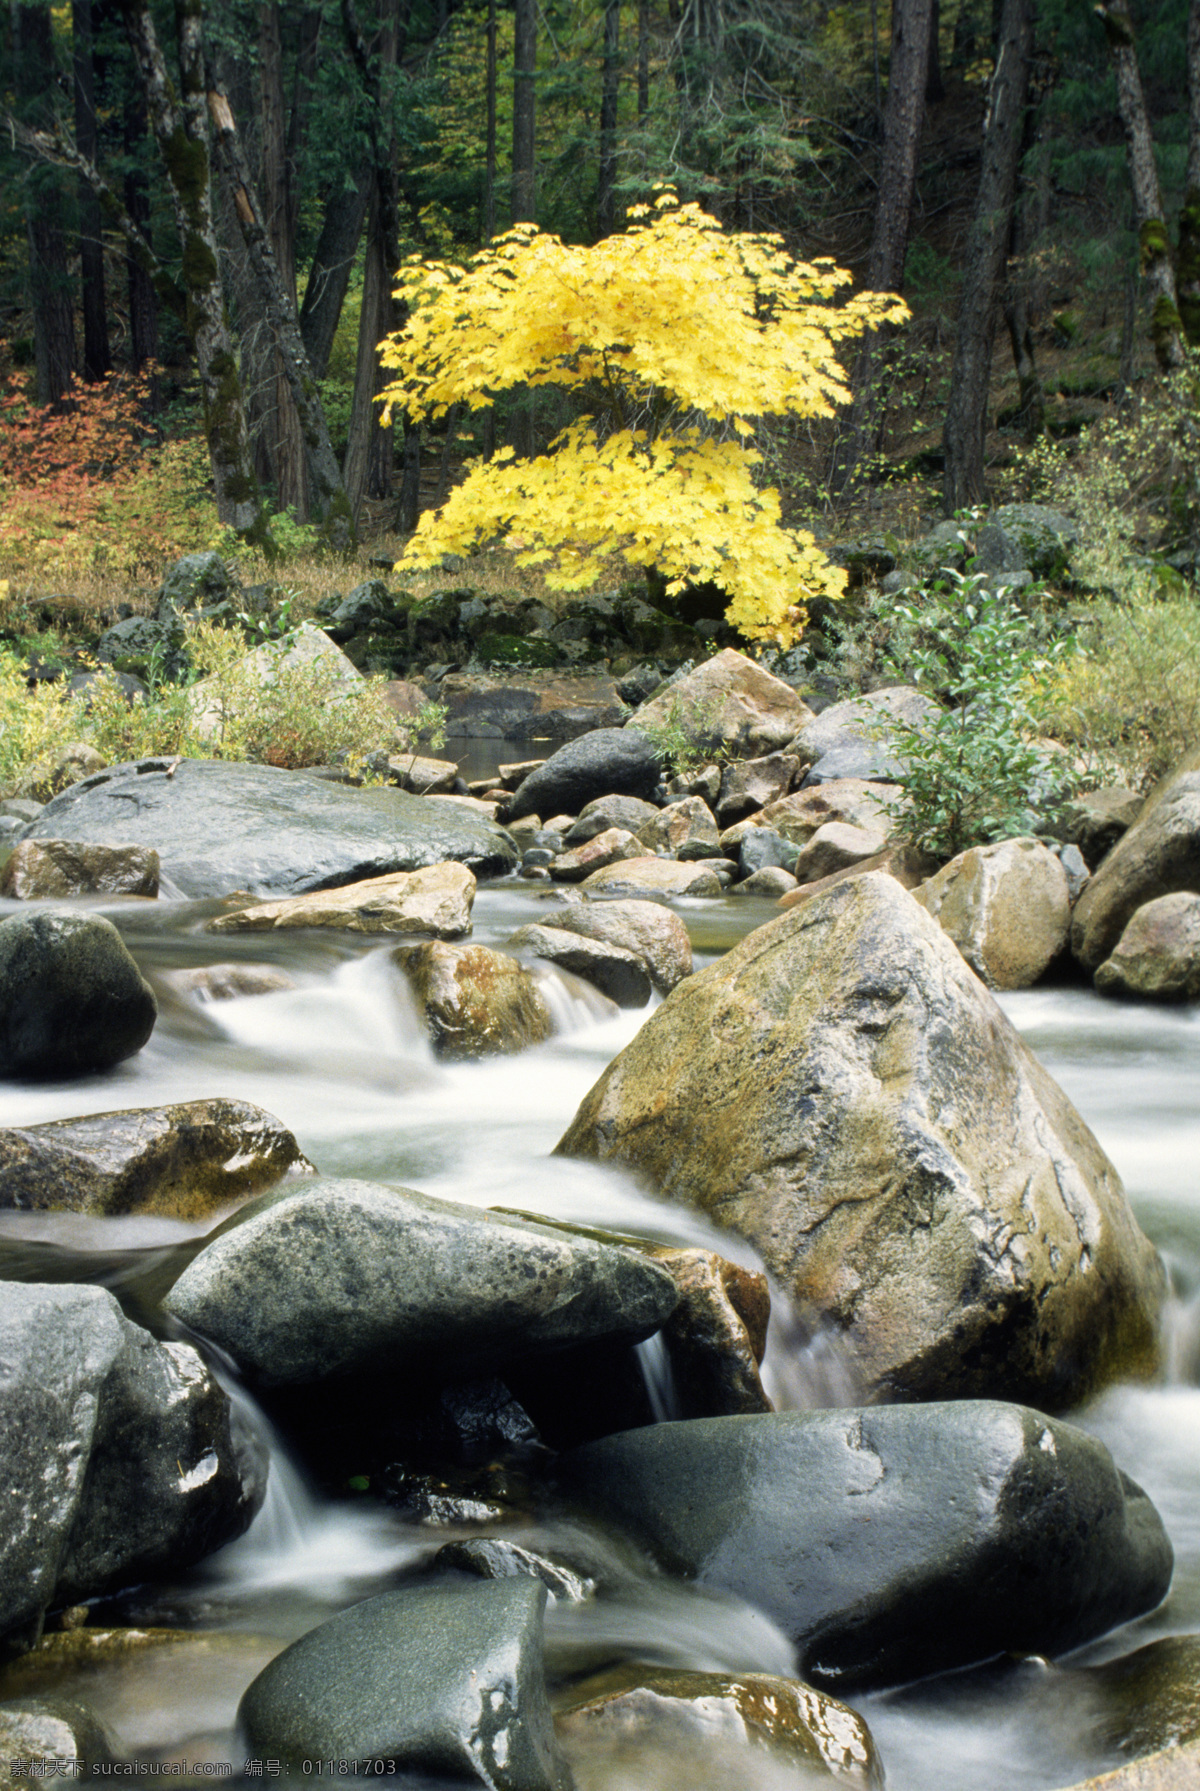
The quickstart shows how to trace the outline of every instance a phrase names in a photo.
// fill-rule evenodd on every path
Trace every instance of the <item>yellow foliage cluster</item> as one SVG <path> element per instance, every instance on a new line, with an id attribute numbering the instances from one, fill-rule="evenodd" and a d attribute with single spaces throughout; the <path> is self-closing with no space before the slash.
<path id="1" fill-rule="evenodd" d="M 555 385 L 577 392 L 589 413 L 558 435 L 547 455 L 520 462 L 501 456 L 474 469 L 440 512 L 423 517 L 403 560 L 416 568 L 503 532 L 523 564 L 542 563 L 548 583 L 572 590 L 595 581 L 607 554 L 661 570 L 676 592 L 689 582 L 712 579 L 730 595 L 729 619 L 749 638 L 794 640 L 813 595 L 838 595 L 844 582 L 807 534 L 782 528 L 778 492 L 755 487 L 756 454 L 744 444 L 762 415 L 829 416 L 848 396 L 837 344 L 908 313 L 897 297 L 864 292 L 834 303 L 850 276 L 830 262 L 796 263 L 776 236 L 728 232 L 695 205 L 681 205 L 668 193 L 652 208 L 633 208 L 632 227 L 589 248 L 570 246 L 528 224 L 519 225 L 463 267 L 447 263 L 412 262 L 400 271 L 397 291 L 410 307 L 410 323 L 382 345 L 382 363 L 397 374 L 383 398 L 415 418 L 442 415 L 456 402 L 479 409 L 513 386 Z"/>

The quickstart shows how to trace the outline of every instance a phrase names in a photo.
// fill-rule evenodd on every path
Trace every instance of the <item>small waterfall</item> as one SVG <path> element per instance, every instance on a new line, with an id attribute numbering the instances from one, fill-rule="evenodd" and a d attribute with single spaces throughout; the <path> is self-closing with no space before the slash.
<path id="1" fill-rule="evenodd" d="M 667 1422 L 681 1419 L 683 1414 L 675 1383 L 672 1365 L 661 1332 L 657 1333 L 635 1346 L 639 1360 L 649 1402 L 656 1422 Z"/>
<path id="2" fill-rule="evenodd" d="M 209 1558 L 202 1571 L 206 1580 L 218 1583 L 226 1596 L 249 1597 L 265 1590 L 294 1589 L 331 1604 L 351 1595 L 357 1586 L 396 1571 L 428 1551 L 429 1546 L 384 1509 L 321 1499 L 311 1488 L 273 1424 L 224 1364 L 212 1361 L 212 1350 L 205 1350 L 234 1407 L 235 1420 L 265 1454 L 269 1463 L 266 1495 L 261 1509 L 244 1535 Z"/>

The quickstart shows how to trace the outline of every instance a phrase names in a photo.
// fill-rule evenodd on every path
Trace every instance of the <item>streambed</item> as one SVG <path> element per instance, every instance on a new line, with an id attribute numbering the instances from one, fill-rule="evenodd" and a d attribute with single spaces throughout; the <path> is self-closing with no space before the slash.
<path id="1" fill-rule="evenodd" d="M 711 1245 L 751 1265 L 753 1254 L 688 1210 L 652 1201 L 622 1172 L 548 1156 L 590 1085 L 646 1018 L 643 1012 L 610 1018 L 586 989 L 545 972 L 559 1031 L 551 1043 L 515 1057 L 459 1065 L 436 1064 L 378 940 L 328 935 L 207 936 L 200 928 L 212 905 L 168 902 L 105 907 L 162 997 L 160 1023 L 144 1051 L 104 1077 L 32 1088 L 0 1084 L 0 1125 L 26 1124 L 111 1108 L 150 1106 L 217 1095 L 253 1101 L 285 1122 L 323 1173 L 403 1183 L 455 1201 L 511 1207 L 674 1242 Z M 1200 1237 L 1200 1108 L 1195 1100 L 1200 1021 L 1190 1011 L 1118 1006 L 1071 987 L 1004 997 L 1005 1008 L 1094 1129 L 1122 1174 L 1141 1224 L 1167 1257 L 1176 1291 L 1168 1312 L 1169 1376 L 1163 1387 L 1115 1390 L 1079 1416 L 1158 1504 L 1176 1551 L 1175 1587 L 1164 1609 L 1092 1646 L 1079 1659 L 1104 1660 L 1160 1635 L 1200 1631 Z M 277 1648 L 342 1607 L 385 1588 L 459 1532 L 410 1524 L 366 1500 L 322 1501 L 306 1487 L 274 1438 L 268 1503 L 250 1532 L 179 1584 L 142 1587 L 110 1613 L 123 1621 L 194 1629 L 195 1642 L 142 1651 L 73 1682 L 130 1749 L 146 1759 L 241 1764 L 232 1718 L 241 1692 Z M 855 1701 L 873 1729 L 893 1791 L 986 1791 L 1063 1786 L 1117 1762 L 1097 1744 L 1094 1698 L 1067 1669 L 1031 1662 L 1002 1664 Z M 705 1670 L 791 1672 L 794 1655 L 785 1637 L 749 1606 L 671 1581 L 610 1538 L 568 1519 L 487 1526 L 530 1547 L 592 1559 L 610 1592 L 603 1600 L 548 1612 L 548 1667 L 561 1675 L 622 1652 L 637 1659 Z M 0 1214 L 0 1273 L 20 1279 L 96 1279 L 121 1288 L 159 1252 L 171 1254 L 210 1227 L 160 1219 Z M 853 1382 L 827 1339 L 801 1341 L 778 1308 L 764 1377 L 780 1407 L 849 1403 Z M 205 1005 L 170 991 L 169 971 L 237 958 L 286 968 L 296 988 Z M 778 912 L 772 905 L 734 898 L 679 903 L 702 962 Z M 480 888 L 473 937 L 501 947 L 515 927 L 539 916 L 538 888 L 512 883 Z M 667 1756 L 600 1769 L 605 1791 L 656 1791 L 678 1782 Z M 765 1755 L 739 1755 L 736 1782 L 760 1791 L 797 1783 Z M 644 1354 L 655 1409 L 670 1416 L 670 1388 L 652 1346 Z M 708 1764 L 713 1788 L 734 1782 L 719 1751 Z M 689 1768 L 688 1791 L 708 1791 Z"/>

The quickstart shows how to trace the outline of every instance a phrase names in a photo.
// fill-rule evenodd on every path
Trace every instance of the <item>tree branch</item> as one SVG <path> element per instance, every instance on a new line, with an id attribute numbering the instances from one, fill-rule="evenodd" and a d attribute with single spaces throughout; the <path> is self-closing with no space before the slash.
<path id="1" fill-rule="evenodd" d="M 150 278 L 160 299 L 182 321 L 186 321 L 186 296 L 155 254 L 146 236 L 93 163 L 72 145 L 58 135 L 32 129 L 22 123 L 6 110 L 2 118 L 15 144 L 49 164 L 69 169 L 85 180 L 95 193 L 108 222 L 124 237 L 132 257 Z"/>

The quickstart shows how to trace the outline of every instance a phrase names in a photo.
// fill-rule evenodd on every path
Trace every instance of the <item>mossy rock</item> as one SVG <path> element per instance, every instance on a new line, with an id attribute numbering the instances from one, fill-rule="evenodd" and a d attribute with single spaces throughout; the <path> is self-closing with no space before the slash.
<path id="1" fill-rule="evenodd" d="M 564 655 L 560 647 L 552 641 L 510 634 L 489 632 L 480 636 L 476 644 L 476 655 L 486 665 L 502 665 L 546 669 L 562 664 Z"/>

